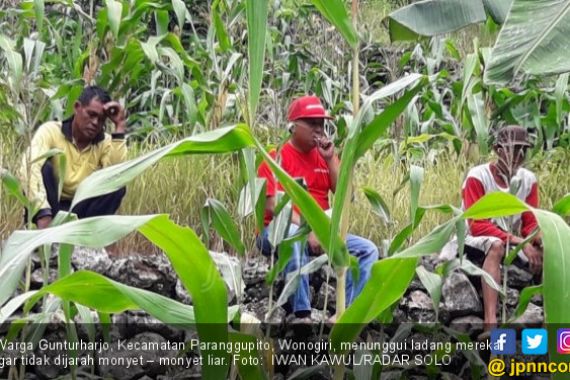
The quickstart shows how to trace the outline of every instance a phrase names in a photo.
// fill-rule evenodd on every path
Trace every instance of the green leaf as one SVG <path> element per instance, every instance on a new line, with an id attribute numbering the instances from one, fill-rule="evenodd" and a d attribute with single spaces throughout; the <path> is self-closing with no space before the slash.
<path id="1" fill-rule="evenodd" d="M 533 296 L 537 294 L 542 294 L 543 290 L 543 285 L 539 285 L 533 286 L 526 287 L 521 291 L 518 304 L 516 309 L 511 318 L 510 322 L 511 322 L 523 315 L 527 308 Z"/>
<path id="2" fill-rule="evenodd" d="M 206 248 L 191 228 L 179 226 L 163 215 L 150 221 L 139 229 L 142 234 L 165 252 L 184 286 L 192 297 L 197 323 L 197 329 L 201 340 L 207 342 L 228 342 L 227 324 L 228 319 L 226 286 Z M 203 377 L 215 379 L 224 378 L 227 374 L 228 368 L 227 351 L 219 349 L 206 350 L 207 355 L 225 359 L 221 365 L 203 364 Z"/>
<path id="3" fill-rule="evenodd" d="M 483 0 L 483 5 L 484 3 L 485 8 L 495 23 L 499 24 L 503 24 L 506 18 L 513 1 L 514 0 Z"/>
<path id="4" fill-rule="evenodd" d="M 424 1 L 416 2 L 392 12 L 389 16 L 389 30 L 391 41 L 416 39 L 420 36 L 433 36 L 452 32 L 474 23 L 479 23 L 486 20 L 486 14 L 481 0 L 426 0 Z"/>
<path id="5" fill-rule="evenodd" d="M 569 215 L 570 213 L 570 193 L 568 193 L 554 205 L 553 210 L 556 213 L 564 217 Z"/>
<path id="6" fill-rule="evenodd" d="M 526 205 L 514 195 L 501 192 L 494 192 L 485 195 L 469 208 L 462 216 L 466 219 L 484 219 L 514 215 L 519 214 L 528 210 L 528 206 Z"/>
<path id="7" fill-rule="evenodd" d="M 157 217 L 155 214 L 145 216 L 109 216 L 89 218 L 65 224 L 60 226 L 38 230 L 15 231 L 6 242 L 0 258 L 0 305 L 4 304 L 15 290 L 22 275 L 29 255 L 38 247 L 45 244 L 62 243 L 85 246 L 92 248 L 102 248 L 125 236 L 147 222 Z"/>
<path id="8" fill-rule="evenodd" d="M 360 294 L 342 315 L 333 328 L 331 334 L 331 344 L 337 353 L 342 353 L 341 346 L 341 342 L 353 342 L 364 327 L 403 296 L 410 283 L 414 276 L 417 263 L 417 259 L 412 258 L 410 259 L 400 259 L 382 260 L 376 263 L 372 266 L 370 279 L 367 282 Z"/>
<path id="9" fill-rule="evenodd" d="M 471 117 L 471 121 L 475 129 L 480 152 L 484 156 L 488 154 L 488 145 L 489 133 L 488 120 L 485 111 L 485 106 L 482 94 L 478 93 L 476 94 L 471 94 L 467 96 L 467 103 Z"/>
<path id="10" fill-rule="evenodd" d="M 438 226 L 428 234 L 420 239 L 416 244 L 384 260 L 400 259 L 414 257 L 419 257 L 436 253 L 439 253 L 444 246 L 450 239 L 455 229 L 455 224 L 459 217 L 455 217 L 447 222 Z"/>
<path id="11" fill-rule="evenodd" d="M 0 168 L 0 178 L 5 188 L 9 194 L 13 196 L 19 201 L 21 205 L 28 209 L 28 210 L 33 211 L 33 205 L 27 198 L 24 193 L 19 180 L 13 175 L 4 168 Z"/>
<path id="12" fill-rule="evenodd" d="M 162 148 L 157 149 L 135 159 L 96 171 L 84 180 L 79 186 L 74 197 L 71 208 L 83 200 L 112 192 L 120 189 L 164 157 L 172 157 L 182 155 L 212 153 L 223 153 L 235 151 L 253 145 L 253 138 L 247 126 L 243 124 L 222 128 L 189 137 Z"/>
<path id="13" fill-rule="evenodd" d="M 421 282 L 429 293 L 432 300 L 433 305 L 436 312 L 436 320 L 438 319 L 437 316 L 439 308 L 439 303 L 441 299 L 443 282 L 441 276 L 435 273 L 430 272 L 426 270 L 424 266 L 419 266 L 416 268 L 416 272 Z"/>
<path id="14" fill-rule="evenodd" d="M 330 23 L 334 25 L 337 30 L 345 39 L 351 47 L 355 47 L 358 43 L 358 36 L 347 11 L 345 7 L 345 2 L 342 0 L 311 0 L 313 4 Z"/>
<path id="15" fill-rule="evenodd" d="M 358 144 L 356 156 L 358 158 L 364 155 L 373 145 L 376 140 L 384 135 L 390 126 L 402 113 L 414 98 L 414 97 L 425 85 L 419 84 L 412 89 L 407 91 L 404 95 L 388 106 L 367 125 L 362 129 L 358 138 Z M 407 87 L 413 85 L 423 77 L 418 74 L 411 74 L 398 81 L 394 82 L 397 86 L 389 88 L 392 84 L 382 88 L 386 91 L 384 96 L 391 96 L 395 92 Z"/>
<path id="16" fill-rule="evenodd" d="M 0 47 L 4 52 L 10 71 L 12 75 L 11 80 L 17 85 L 20 81 L 22 77 L 23 69 L 23 62 L 22 55 L 15 50 L 15 46 L 14 42 L 4 35 L 0 34 Z"/>
<path id="17" fill-rule="evenodd" d="M 327 264 L 328 260 L 327 255 L 321 255 L 311 261 L 302 267 L 298 270 L 289 274 L 286 280 L 286 282 L 278 298 L 269 314 L 276 308 L 280 306 L 285 304 L 288 300 L 290 296 L 292 296 L 298 287 L 300 280 L 301 276 L 310 274 L 320 269 L 323 265 Z"/>
<path id="18" fill-rule="evenodd" d="M 212 8 L 212 20 L 216 33 L 217 38 L 222 52 L 227 52 L 231 48 L 231 44 L 230 39 L 223 21 L 218 10 L 218 6 Z"/>
<path id="19" fill-rule="evenodd" d="M 34 6 L 35 16 L 36 20 L 37 30 L 41 32 L 43 25 L 44 16 L 45 10 L 45 5 L 44 0 L 34 0 Z"/>
<path id="20" fill-rule="evenodd" d="M 415 223 L 416 218 L 416 214 L 419 204 L 419 197 L 421 186 L 423 182 L 424 174 L 424 169 L 421 167 L 415 165 L 411 165 L 410 170 L 410 184 L 411 198 L 410 205 L 411 209 L 410 216 L 410 221 L 412 224 Z M 414 229 L 417 226 L 413 225 Z"/>
<path id="21" fill-rule="evenodd" d="M 207 198 L 204 208 L 208 210 L 210 216 L 210 220 L 214 228 L 226 242 L 230 244 L 242 257 L 245 253 L 245 247 L 240 237 L 238 227 L 222 203 L 215 199 Z"/>
<path id="22" fill-rule="evenodd" d="M 255 208 L 259 201 L 261 195 L 265 189 L 265 178 L 254 178 L 254 195 L 255 199 L 252 200 L 250 187 L 249 183 L 244 186 L 240 192 L 240 195 L 238 203 L 238 213 L 240 218 L 244 218 L 252 214 L 255 210 Z"/>
<path id="23" fill-rule="evenodd" d="M 544 249 L 543 263 L 544 267 L 543 286 L 544 302 L 545 322 L 550 324 L 563 323 L 568 320 L 570 313 L 570 259 L 570 227 L 560 216 L 544 210 L 533 209 L 533 212 L 537 220 L 541 230 Z"/>
<path id="24" fill-rule="evenodd" d="M 268 7 L 268 0 L 246 0 L 246 7 L 248 31 L 248 63 L 249 83 L 248 91 L 249 119 L 252 124 L 255 118 L 263 76 L 263 71 L 265 52 L 265 45 L 267 25 Z"/>
<path id="25" fill-rule="evenodd" d="M 520 72 L 536 75 L 545 75 L 558 74 L 570 71 L 570 58 L 568 53 L 570 49 L 570 41 L 568 37 L 570 33 L 570 0 L 514 0 L 511 7 L 508 17 L 501 30 L 493 48 L 490 61 L 486 66 L 484 76 L 484 83 L 502 85 L 508 83 Z"/>
<path id="26" fill-rule="evenodd" d="M 254 364 L 257 363 L 263 363 L 261 354 L 256 347 L 258 343 L 258 339 L 254 336 L 242 333 L 231 332 L 229 336 L 231 342 L 236 343 L 235 347 L 254 347 L 251 349 L 236 349 L 232 353 L 237 361 L 238 372 L 239 372 L 241 379 L 263 380 L 267 378 L 267 373 L 261 364 Z"/>
<path id="27" fill-rule="evenodd" d="M 119 30 L 121 22 L 123 4 L 119 1 L 115 0 L 105 0 L 107 11 L 107 15 L 110 29 L 117 40 L 119 36 Z"/>
<path id="28" fill-rule="evenodd" d="M 377 215 L 387 224 L 391 224 L 391 218 L 388 206 L 386 204 L 379 193 L 369 187 L 363 187 L 362 189 L 366 197 L 370 203 L 373 212 Z"/>
<path id="29" fill-rule="evenodd" d="M 368 127 L 364 129 L 362 125 L 365 116 L 372 108 L 376 101 L 393 95 L 416 83 L 423 77 L 419 74 L 411 74 L 392 83 L 375 92 L 368 97 L 355 117 L 350 124 L 349 134 L 345 144 L 339 170 L 340 175 L 338 179 L 334 198 L 333 207 L 328 245 L 332 247 L 339 246 L 340 242 L 339 232 L 342 215 L 349 197 L 349 185 L 352 181 L 354 167 L 356 162 L 383 132 L 401 113 L 412 97 L 407 96 L 403 102 L 397 102 L 386 108 L 383 113 L 376 117 Z M 337 255 L 330 256 L 334 267 L 348 267 L 348 252 L 337 251 Z M 319 242 L 323 242 L 319 236 Z"/>
<path id="30" fill-rule="evenodd" d="M 172 6 L 176 15 L 176 16 L 180 30 L 182 30 L 185 22 L 186 17 L 187 9 L 183 0 L 172 0 Z"/>
<path id="31" fill-rule="evenodd" d="M 155 18 L 156 30 L 157 36 L 162 36 L 168 33 L 169 15 L 168 11 L 164 10 L 158 10 L 154 12 L 155 14 Z"/>

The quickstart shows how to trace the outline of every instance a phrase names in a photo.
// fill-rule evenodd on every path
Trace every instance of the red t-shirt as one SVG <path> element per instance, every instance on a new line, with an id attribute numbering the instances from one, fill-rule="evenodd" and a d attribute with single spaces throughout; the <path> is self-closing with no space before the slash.
<path id="1" fill-rule="evenodd" d="M 279 153 L 280 159 L 280 165 L 292 178 L 303 178 L 309 192 L 323 210 L 329 209 L 328 195 L 331 188 L 331 181 L 327 164 L 318 151 L 316 147 L 307 153 L 302 152 L 293 147 L 294 146 L 288 141 L 282 148 Z M 258 177 L 266 178 L 267 188 L 266 196 L 271 197 L 276 195 L 277 190 L 283 191 L 283 187 L 278 183 L 271 170 L 268 164 L 264 160 L 258 170 Z M 266 226 L 271 222 L 273 215 L 266 210 L 264 221 Z M 270 156 L 278 161 L 276 151 L 271 151 Z M 295 211 L 299 213 L 299 209 L 294 205 Z"/>

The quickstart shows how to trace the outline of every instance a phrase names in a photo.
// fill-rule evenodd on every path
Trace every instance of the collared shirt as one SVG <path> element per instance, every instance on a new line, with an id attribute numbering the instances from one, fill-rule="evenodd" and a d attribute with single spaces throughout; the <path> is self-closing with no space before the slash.
<path id="1" fill-rule="evenodd" d="M 113 133 L 112 136 L 103 132 L 81 151 L 77 146 L 72 135 L 72 117 L 62 122 L 52 121 L 42 124 L 35 133 L 30 146 L 23 156 L 20 174 L 23 184 L 27 184 L 29 174 L 30 187 L 28 196 L 31 200 L 40 204 L 41 216 L 50 215 L 50 206 L 47 200 L 46 190 L 43 183 L 42 168 L 46 159 L 38 159 L 52 149 L 60 149 L 65 155 L 65 172 L 60 200 L 71 200 L 80 183 L 96 170 L 119 163 L 125 160 L 127 156 L 127 149 L 123 133 Z M 59 155 L 52 158 L 56 176 L 59 177 L 60 165 Z M 24 189 L 28 190 L 27 185 L 23 185 Z M 28 172 L 29 162 L 31 167 Z"/>

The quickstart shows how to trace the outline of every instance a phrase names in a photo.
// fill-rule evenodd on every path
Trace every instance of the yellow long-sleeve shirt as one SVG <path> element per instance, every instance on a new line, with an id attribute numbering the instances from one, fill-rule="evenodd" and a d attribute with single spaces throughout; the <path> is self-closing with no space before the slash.
<path id="1" fill-rule="evenodd" d="M 23 156 L 20 173 L 24 189 L 28 188 L 26 184 L 29 176 L 30 184 L 28 197 L 34 202 L 38 202 L 42 211 L 51 209 L 48 202 L 42 176 L 42 170 L 45 160 L 36 160 L 51 149 L 59 149 L 64 152 L 66 158 L 65 175 L 61 197 L 64 200 L 71 200 L 80 183 L 96 170 L 119 163 L 125 160 L 127 156 L 127 149 L 123 133 L 110 135 L 102 132 L 95 140 L 81 151 L 73 141 L 71 125 L 72 118 L 63 122 L 51 121 L 40 126 L 34 135 L 30 146 Z M 59 156 L 51 157 L 56 176 L 59 177 Z M 28 172 L 28 162 L 32 162 Z"/>

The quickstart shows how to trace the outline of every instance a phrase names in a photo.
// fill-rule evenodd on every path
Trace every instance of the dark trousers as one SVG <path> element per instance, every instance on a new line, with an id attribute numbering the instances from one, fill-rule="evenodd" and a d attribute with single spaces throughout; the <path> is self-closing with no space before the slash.
<path id="1" fill-rule="evenodd" d="M 74 206 L 72 212 L 76 214 L 79 219 L 90 217 L 105 215 L 111 215 L 116 213 L 126 192 L 126 188 L 124 187 L 117 191 L 97 197 L 84 200 Z M 61 210 L 65 211 L 69 211 L 71 204 L 71 200 L 59 200 L 58 193 L 58 179 L 55 173 L 51 160 L 47 160 L 42 169 L 42 177 L 47 196 L 47 200 L 51 208 L 51 212 L 53 217 Z M 34 222 L 38 215 L 35 216 Z"/>

